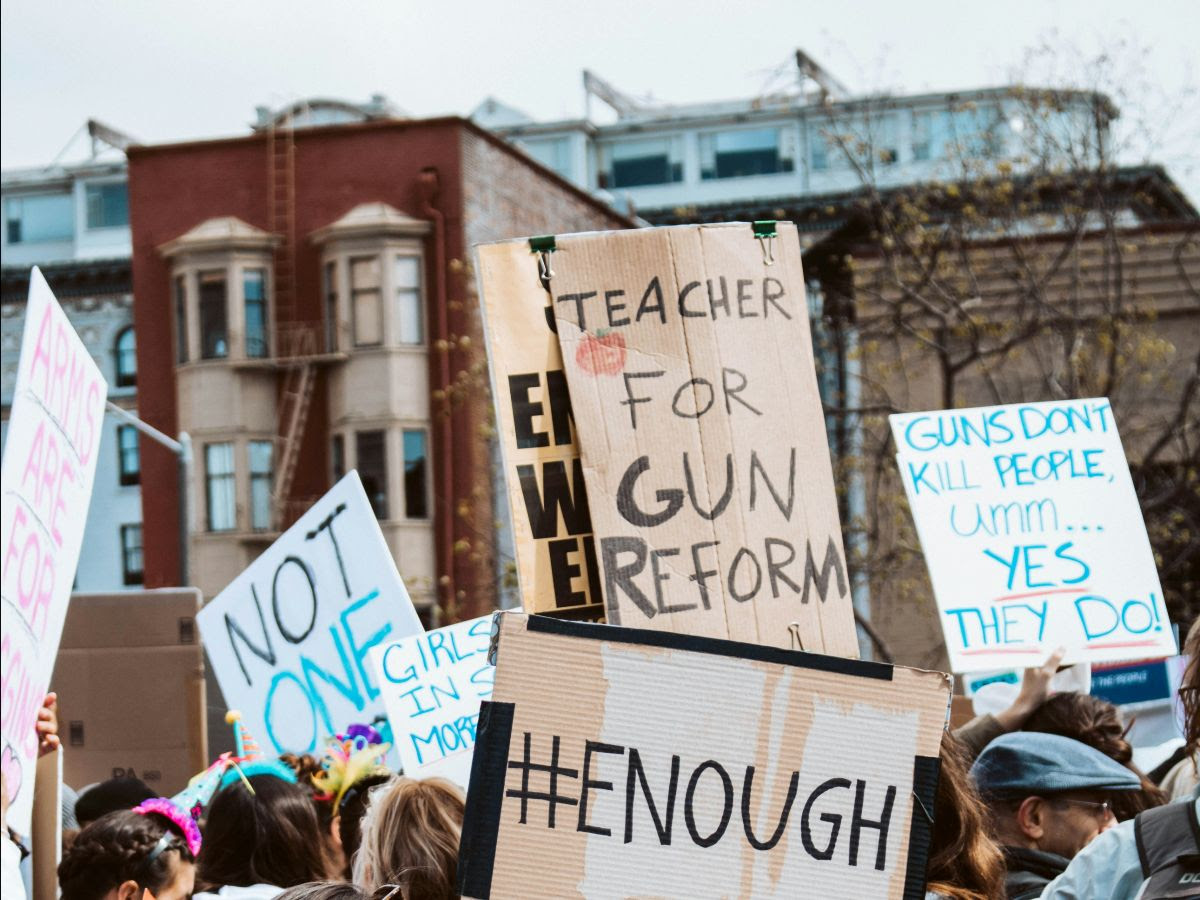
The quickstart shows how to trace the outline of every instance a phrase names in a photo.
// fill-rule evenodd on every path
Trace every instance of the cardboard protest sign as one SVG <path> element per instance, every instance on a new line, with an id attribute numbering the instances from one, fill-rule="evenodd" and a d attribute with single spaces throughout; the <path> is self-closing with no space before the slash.
<path id="1" fill-rule="evenodd" d="M 63 782 L 63 752 L 60 747 L 37 759 L 31 833 L 30 838 L 33 900 L 55 900 L 59 897 L 57 871 L 62 856 Z"/>
<path id="2" fill-rule="evenodd" d="M 0 730 L 3 738 L 2 763 L 11 803 L 7 821 L 18 833 L 29 834 L 37 752 L 35 721 L 51 676 L 79 556 L 96 467 L 107 388 L 103 376 L 54 297 L 39 269 L 33 268 L 19 362 L 2 465 L 3 498 L 0 549 L 2 555 L 2 653 Z"/>
<path id="3" fill-rule="evenodd" d="M 967 672 L 1041 663 L 1057 645 L 1068 648 L 1064 662 L 1097 662 L 1171 655 L 1176 651 L 1151 548 L 1109 401 L 1099 398 L 891 415 L 890 419 L 900 470 L 930 574 L 953 671 Z"/>
<path id="4" fill-rule="evenodd" d="M 314 751 L 325 738 L 355 723 L 369 723 L 384 715 L 379 688 L 368 661 L 369 650 L 392 639 L 418 634 L 423 630 L 355 470 L 340 480 L 254 562 L 196 616 L 202 640 L 228 707 L 240 710 L 245 724 L 269 753 Z"/>
<path id="5" fill-rule="evenodd" d="M 371 657 L 391 728 L 393 745 L 398 753 L 405 774 L 415 777 L 445 777 L 466 788 L 469 779 L 481 699 L 491 697 L 494 669 L 487 660 L 492 619 L 489 615 L 373 647 Z"/>
<path id="6" fill-rule="evenodd" d="M 934 808 L 940 741 L 950 702 L 949 676 L 875 663 L 700 637 L 501 612 L 494 695 L 482 708 L 459 858 L 460 891 L 464 897 L 769 897 L 922 898 L 932 821 L 924 811 Z"/>
<path id="7" fill-rule="evenodd" d="M 522 603 L 527 611 L 595 621 L 603 617 L 600 583 L 582 467 L 576 442 L 570 400 L 547 294 L 538 278 L 538 260 L 524 240 L 478 246 L 477 258 L 500 446 L 502 450 Z"/>
<path id="8" fill-rule="evenodd" d="M 772 260 L 748 224 L 689 226 L 557 237 L 551 284 L 559 339 L 579 436 L 608 622 L 856 657 L 857 641 L 822 407 L 817 389 L 799 245 L 794 225 L 780 222 Z"/>

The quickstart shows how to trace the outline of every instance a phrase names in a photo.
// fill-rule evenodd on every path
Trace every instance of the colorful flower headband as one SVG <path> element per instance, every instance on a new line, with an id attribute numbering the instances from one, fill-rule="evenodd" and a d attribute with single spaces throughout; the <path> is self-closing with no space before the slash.
<path id="1" fill-rule="evenodd" d="M 390 746 L 384 742 L 378 731 L 370 725 L 355 724 L 348 727 L 344 734 L 335 735 L 323 750 L 322 771 L 312 776 L 316 800 L 331 801 L 336 813 L 348 791 L 358 782 L 367 776 L 386 771 L 382 761 Z"/>

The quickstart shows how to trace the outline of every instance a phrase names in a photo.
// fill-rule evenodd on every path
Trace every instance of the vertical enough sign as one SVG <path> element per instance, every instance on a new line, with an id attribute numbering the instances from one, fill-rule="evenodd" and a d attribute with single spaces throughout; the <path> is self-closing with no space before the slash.
<path id="1" fill-rule="evenodd" d="M 1108 400 L 1099 398 L 891 415 L 890 420 L 902 477 L 931 578 L 953 671 L 970 672 L 1040 662 L 1058 645 L 1067 648 L 1066 662 L 1096 662 L 1174 655 L 1175 647 L 1154 560 L 1122 445 Z"/>
<path id="2" fill-rule="evenodd" d="M 29 834 L 37 746 L 35 723 L 53 668 L 79 554 L 94 479 L 107 386 L 103 376 L 56 301 L 38 268 L 32 269 L 24 332 L 2 468 L 3 510 L 1 545 L 3 554 L 2 653 L 2 697 L 3 768 L 10 798 L 9 823 L 18 833 Z"/>
<path id="3" fill-rule="evenodd" d="M 337 483 L 196 616 L 203 642 L 227 705 L 241 711 L 245 725 L 271 752 L 314 752 L 324 739 L 356 723 L 369 723 L 384 715 L 379 688 L 367 659 L 371 648 L 396 638 L 421 633 L 423 629 L 366 496 L 357 472 L 353 470 Z"/>
<path id="4" fill-rule="evenodd" d="M 818 395 L 798 239 L 794 225 L 779 223 L 773 263 L 748 224 L 689 226 L 558 237 L 551 283 L 560 344 L 578 431 L 609 622 L 857 657 L 857 642 L 821 401 Z"/>
<path id="5" fill-rule="evenodd" d="M 523 608 L 533 612 L 579 619 L 600 619 L 603 615 L 597 562 L 580 455 L 575 440 L 571 408 L 560 348 L 552 326 L 548 295 L 538 278 L 538 262 L 526 241 L 508 241 L 477 247 L 481 291 L 500 442 L 502 450 Z"/>

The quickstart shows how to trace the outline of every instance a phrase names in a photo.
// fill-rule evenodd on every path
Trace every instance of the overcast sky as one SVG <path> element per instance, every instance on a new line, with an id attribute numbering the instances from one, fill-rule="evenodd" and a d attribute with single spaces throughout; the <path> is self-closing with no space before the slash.
<path id="1" fill-rule="evenodd" d="M 1196 94 L 1200 5 L 1193 0 L 1152 0 L 1140 3 L 1075 0 L 848 2 L 708 2 L 704 0 L 558 0 L 510 3 L 436 0 L 343 0 L 318 4 L 301 0 L 3 0 L 0 27 L 0 165 L 6 168 L 48 163 L 91 116 L 149 142 L 245 133 L 256 108 L 316 95 L 362 100 L 381 92 L 412 116 L 467 112 L 491 94 L 540 118 L 579 116 L 584 112 L 580 70 L 590 68 L 629 94 L 676 102 L 745 97 L 787 85 L 792 49 L 801 46 L 856 92 L 945 90 L 1003 84 L 1025 68 L 1025 52 L 1041 43 L 1078 48 L 1081 59 L 1112 50 L 1109 80 L 1134 96 L 1118 96 L 1125 133 L 1137 142 L 1126 161 L 1161 160 L 1199 201 L 1200 111 Z M 1082 64 L 1064 51 L 1055 64 L 1067 75 L 1089 80 Z M 1043 57 L 1033 75 L 1047 74 L 1051 67 Z"/>

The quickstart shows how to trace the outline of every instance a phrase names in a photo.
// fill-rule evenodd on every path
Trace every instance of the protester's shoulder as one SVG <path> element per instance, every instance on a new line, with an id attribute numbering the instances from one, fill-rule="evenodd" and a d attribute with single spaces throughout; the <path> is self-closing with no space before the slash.
<path id="1" fill-rule="evenodd" d="M 997 737 L 1005 733 L 1005 729 L 996 717 L 990 714 L 985 714 L 976 717 L 954 730 L 953 734 L 955 738 L 963 744 L 971 760 L 977 757 L 984 747 Z"/>
<path id="2" fill-rule="evenodd" d="M 1200 777 L 1198 770 L 1200 766 L 1200 759 L 1195 755 L 1189 755 L 1180 760 L 1163 778 L 1160 787 L 1172 801 L 1190 797 L 1196 791 Z"/>
<path id="3" fill-rule="evenodd" d="M 1064 872 L 1052 881 L 1041 894 L 1041 900 L 1134 900 L 1144 880 L 1136 843 L 1135 822 L 1131 819 L 1103 832 L 1075 856 Z"/>

